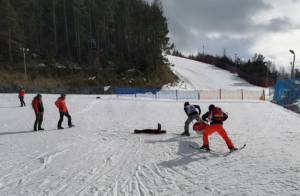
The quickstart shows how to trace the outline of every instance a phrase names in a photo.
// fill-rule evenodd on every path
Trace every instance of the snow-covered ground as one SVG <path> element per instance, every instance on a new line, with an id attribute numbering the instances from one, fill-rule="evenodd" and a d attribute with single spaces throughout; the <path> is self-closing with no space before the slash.
<path id="1" fill-rule="evenodd" d="M 187 101 L 121 98 L 114 96 L 103 96 L 97 100 L 96 96 L 76 95 L 68 95 L 66 102 L 76 128 L 57 130 L 58 112 L 54 104 L 58 95 L 43 95 L 45 110 L 43 127 L 47 130 L 36 132 L 32 131 L 34 120 L 34 113 L 30 103 L 34 95 L 26 95 L 25 100 L 27 107 L 20 108 L 17 94 L 0 94 L 0 195 L 11 196 L 78 195 L 125 195 L 129 196 L 152 195 L 158 196 L 173 195 L 185 196 L 214 195 L 299 195 L 300 189 L 300 136 L 299 132 L 300 122 L 299 115 L 269 102 L 255 101 L 227 101 L 223 100 L 199 101 L 190 102 L 201 106 L 203 113 L 212 102 L 230 114 L 223 126 L 237 148 L 247 143 L 247 148 L 225 157 L 228 149 L 222 138 L 217 134 L 212 134 L 209 138 L 211 147 L 216 153 L 204 152 L 192 149 L 189 145 L 202 146 L 202 137 L 191 130 L 191 137 L 182 137 L 174 134 L 182 133 L 186 116 L 183 110 L 183 103 Z M 134 129 L 156 128 L 158 123 L 162 123 L 162 129 L 167 130 L 167 134 L 162 135 L 140 134 L 133 134 Z M 231 84 L 241 83 L 238 78 L 224 77 L 221 70 L 216 70 L 222 78 L 222 88 L 231 89 Z M 197 87 L 205 82 L 196 83 L 192 69 L 190 74 L 183 74 L 184 68 L 177 71 Z M 206 89 L 216 88 L 217 83 L 212 82 Z M 67 126 L 66 118 L 62 125 Z M 201 73 L 208 77 L 209 73 Z M 189 65 L 188 60 L 184 62 Z"/>

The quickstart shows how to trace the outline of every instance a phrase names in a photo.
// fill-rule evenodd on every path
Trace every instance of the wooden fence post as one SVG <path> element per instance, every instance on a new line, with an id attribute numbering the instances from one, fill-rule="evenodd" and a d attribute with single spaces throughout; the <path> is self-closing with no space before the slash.
<path id="1" fill-rule="evenodd" d="M 241 89 L 242 99 L 243 101 L 243 89 Z"/>

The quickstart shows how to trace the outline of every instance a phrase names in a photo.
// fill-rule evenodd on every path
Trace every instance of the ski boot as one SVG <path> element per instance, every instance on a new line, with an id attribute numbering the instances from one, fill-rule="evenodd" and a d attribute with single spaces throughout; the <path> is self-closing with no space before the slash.
<path id="1" fill-rule="evenodd" d="M 239 149 L 233 146 L 231 147 L 229 147 L 230 152 L 232 152 L 237 150 Z"/>
<path id="2" fill-rule="evenodd" d="M 190 133 L 186 131 L 185 131 L 180 135 L 183 136 L 190 136 Z"/>
<path id="3" fill-rule="evenodd" d="M 201 147 L 199 148 L 205 150 L 210 151 L 209 145 L 204 145 Z"/>
<path id="4" fill-rule="evenodd" d="M 233 147 L 235 146 L 230 147 L 228 143 L 226 143 L 231 153 L 232 152 L 238 150 L 238 148 Z"/>

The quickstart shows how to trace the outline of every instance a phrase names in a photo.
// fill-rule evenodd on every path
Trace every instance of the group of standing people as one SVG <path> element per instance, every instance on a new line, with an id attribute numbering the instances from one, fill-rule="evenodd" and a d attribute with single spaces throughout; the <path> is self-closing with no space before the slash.
<path id="1" fill-rule="evenodd" d="M 234 151 L 237 150 L 228 136 L 224 128 L 223 127 L 223 122 L 228 119 L 228 114 L 226 114 L 218 107 L 212 104 L 209 106 L 208 111 L 203 116 L 202 114 L 202 119 L 200 118 L 201 112 L 200 106 L 198 105 L 192 105 L 188 103 L 190 102 L 185 102 L 184 106 L 184 110 L 186 114 L 188 117 L 185 123 L 184 132 L 180 135 L 186 136 L 190 136 L 189 131 L 189 124 L 193 121 L 191 120 L 195 120 L 199 122 L 204 123 L 204 121 L 209 121 L 210 125 L 203 131 L 203 144 L 201 148 L 202 149 L 206 150 L 210 150 L 209 146 L 208 135 L 215 132 L 218 132 L 222 137 L 225 141 L 230 151 Z"/>
<path id="2" fill-rule="evenodd" d="M 44 108 L 41 94 L 37 94 L 37 96 L 35 96 L 32 102 L 32 106 L 34 110 L 36 118 L 34 124 L 34 131 L 40 130 L 44 130 L 44 128 L 42 128 L 42 125 L 44 113 Z M 58 123 L 57 128 L 60 129 L 64 129 L 64 127 L 62 127 L 62 123 L 65 115 L 68 119 L 68 125 L 70 128 L 76 126 L 72 124 L 72 119 L 67 108 L 65 100 L 67 95 L 65 94 L 61 94 L 61 95 L 57 100 L 55 103 L 56 106 L 59 110 L 60 117 Z M 24 101 L 25 91 L 21 85 L 19 93 L 19 98 L 21 102 L 21 107 L 26 106 L 25 102 Z"/>

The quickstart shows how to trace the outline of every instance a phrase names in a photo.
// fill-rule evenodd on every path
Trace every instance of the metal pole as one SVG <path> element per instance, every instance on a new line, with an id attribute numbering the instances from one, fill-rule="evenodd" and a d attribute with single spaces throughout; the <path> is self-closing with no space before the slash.
<path id="1" fill-rule="evenodd" d="M 269 63 L 268 61 L 267 64 L 267 87 L 269 87 L 268 82 L 268 73 L 269 69 L 268 71 Z"/>
<path id="2" fill-rule="evenodd" d="M 295 78 L 294 66 L 295 60 L 295 55 L 294 53 L 293 66 L 292 70 L 293 74 L 292 78 L 293 77 L 294 80 Z"/>
<path id="3" fill-rule="evenodd" d="M 291 74 L 291 78 L 294 79 L 295 77 L 294 70 L 295 56 L 295 52 L 293 50 L 289 50 L 289 52 L 293 54 L 294 56 L 292 67 Z"/>
<path id="4" fill-rule="evenodd" d="M 268 74 L 269 70 L 267 70 L 267 87 L 269 87 L 269 72 Z"/>
<path id="5" fill-rule="evenodd" d="M 27 84 L 27 79 L 26 68 L 25 55 L 25 51 L 23 51 L 24 57 L 24 62 L 25 76 L 25 81 Z"/>
<path id="6" fill-rule="evenodd" d="M 237 54 L 235 54 L 235 74 L 237 72 L 236 69 L 236 60 Z"/>

